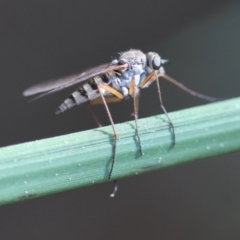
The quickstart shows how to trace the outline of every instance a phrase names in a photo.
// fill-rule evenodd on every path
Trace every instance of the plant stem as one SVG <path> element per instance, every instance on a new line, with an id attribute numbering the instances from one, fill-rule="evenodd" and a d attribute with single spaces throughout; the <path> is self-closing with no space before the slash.
<path id="1" fill-rule="evenodd" d="M 139 120 L 139 134 L 141 139 L 144 156 L 140 155 L 138 142 L 135 134 L 134 121 L 116 124 L 116 128 L 120 136 L 117 142 L 117 149 L 116 162 L 113 170 L 112 179 L 119 179 L 127 176 L 134 175 L 186 162 L 224 154 L 240 150 L 240 97 L 229 100 L 169 113 L 169 116 L 173 122 L 175 130 L 176 145 L 172 146 L 173 137 L 166 119 L 165 115 L 159 115 Z M 84 186 L 107 181 L 112 159 L 112 151 L 114 139 L 111 126 L 101 128 L 21 144 L 0 148 L 0 205 L 5 204 Z"/>

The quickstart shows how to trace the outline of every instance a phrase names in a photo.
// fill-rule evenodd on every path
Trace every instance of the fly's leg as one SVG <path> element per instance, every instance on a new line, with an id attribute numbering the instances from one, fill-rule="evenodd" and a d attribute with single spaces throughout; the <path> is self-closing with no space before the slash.
<path id="1" fill-rule="evenodd" d="M 114 123 L 110 112 L 106 101 L 101 90 L 101 86 L 98 85 L 98 89 L 102 100 L 104 105 L 109 119 L 112 126 L 114 137 L 113 154 L 113 159 L 110 171 L 108 178 L 108 180 L 111 180 L 111 177 L 112 173 L 116 158 L 116 145 L 118 137 L 118 135 L 116 131 Z"/>
<path id="2" fill-rule="evenodd" d="M 137 103 L 139 98 L 137 97 L 139 96 L 135 96 L 133 97 L 134 107 L 134 115 L 135 123 L 136 133 L 138 140 L 140 149 L 138 150 L 140 150 L 140 154 L 142 155 L 144 154 L 142 150 L 142 146 L 141 141 L 139 134 L 138 127 L 138 120 L 137 122 L 138 118 L 138 112 Z"/>
<path id="3" fill-rule="evenodd" d="M 89 101 L 87 104 L 88 109 L 93 117 L 98 126 L 98 127 L 102 127 L 102 125 L 98 119 L 92 107 L 92 103 Z"/>
<path id="4" fill-rule="evenodd" d="M 224 99 L 212 97 L 196 92 L 188 88 L 181 83 L 177 81 L 171 77 L 165 74 L 164 71 L 162 73 L 158 74 L 158 77 L 161 77 L 166 80 L 170 82 L 183 90 L 191 95 L 192 95 L 199 98 L 203 99 L 210 102 L 214 102 L 224 100 Z"/>
<path id="5" fill-rule="evenodd" d="M 150 81 L 156 80 L 156 82 L 158 93 L 159 98 L 160 106 L 162 109 L 168 120 L 170 127 L 172 131 L 173 140 L 172 144 L 174 147 L 175 143 L 175 135 L 174 126 L 163 104 L 161 93 L 160 85 L 158 80 L 158 76 L 156 72 L 157 71 L 152 71 L 142 82 L 139 86 L 139 88 L 144 88 L 145 85 Z"/>
<path id="6" fill-rule="evenodd" d="M 159 99 L 160 105 L 167 118 L 169 123 L 172 130 L 173 141 L 172 144 L 174 146 L 176 142 L 175 141 L 175 135 L 174 126 L 163 104 L 161 93 L 160 85 L 159 82 L 158 77 L 156 72 L 154 70 L 156 78 L 156 82 L 157 86 Z"/>
<path id="7" fill-rule="evenodd" d="M 116 193 L 118 190 L 117 180 L 114 180 L 114 189 L 112 193 L 111 192 L 110 197 L 115 197 Z"/>
<path id="8" fill-rule="evenodd" d="M 138 117 L 139 101 L 139 96 L 140 95 L 136 94 L 135 83 L 135 78 L 133 77 L 130 83 L 129 91 L 129 95 L 131 95 L 133 99 L 134 111 L 133 113 L 135 121 L 135 125 L 136 135 L 138 140 L 140 153 L 142 155 L 144 154 L 142 150 L 142 146 L 141 141 L 139 134 L 138 127 Z"/>
<path id="9" fill-rule="evenodd" d="M 97 99 L 92 100 L 87 103 L 88 110 L 89 110 L 98 126 L 98 127 L 102 127 L 102 125 L 98 119 L 97 116 L 94 111 L 93 106 L 93 105 L 102 104 L 103 104 L 103 102 L 101 98 L 97 98 Z M 121 99 L 114 97 L 110 97 L 106 99 L 105 99 L 107 103 L 110 103 L 117 102 L 121 101 Z"/>
<path id="10" fill-rule="evenodd" d="M 98 90 L 102 101 L 104 105 L 108 116 L 112 126 L 114 137 L 113 154 L 113 156 L 111 168 L 109 173 L 108 180 L 111 180 L 111 177 L 116 159 L 116 151 L 118 135 L 116 131 L 114 123 L 110 112 L 105 98 L 102 92 L 102 90 L 108 91 L 116 96 L 116 94 L 119 98 L 123 99 L 123 95 L 122 94 L 118 92 L 114 89 L 106 85 L 98 85 Z M 117 187 L 117 183 L 115 179 L 114 184 L 114 190 L 112 194 L 110 194 L 110 197 L 114 197 L 116 193 L 118 188 Z"/>

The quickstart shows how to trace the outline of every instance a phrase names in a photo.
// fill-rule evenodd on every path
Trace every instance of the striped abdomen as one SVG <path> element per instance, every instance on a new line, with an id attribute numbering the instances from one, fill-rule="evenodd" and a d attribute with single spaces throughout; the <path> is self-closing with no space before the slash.
<path id="1" fill-rule="evenodd" d="M 71 108 L 76 105 L 79 105 L 85 102 L 94 100 L 95 99 L 100 97 L 100 95 L 97 89 L 97 85 L 102 84 L 108 84 L 114 79 L 117 77 L 115 72 L 110 72 L 112 73 L 107 73 L 100 76 L 96 76 L 92 78 L 86 83 L 79 88 L 74 92 L 60 105 L 56 111 L 56 115 L 57 114 L 61 113 Z"/>

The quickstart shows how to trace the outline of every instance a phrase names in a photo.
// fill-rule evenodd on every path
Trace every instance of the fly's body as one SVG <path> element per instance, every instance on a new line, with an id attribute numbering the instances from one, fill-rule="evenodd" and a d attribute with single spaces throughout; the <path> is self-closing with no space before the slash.
<path id="1" fill-rule="evenodd" d="M 138 140 L 140 153 L 143 155 L 142 147 L 137 125 L 138 111 L 138 101 L 140 89 L 148 87 L 151 83 L 156 82 L 160 105 L 167 118 L 172 134 L 172 145 L 175 145 L 175 136 L 173 124 L 168 115 L 163 103 L 158 79 L 162 78 L 172 83 L 183 90 L 194 96 L 210 101 L 215 101 L 220 100 L 193 91 L 167 75 L 166 74 L 162 65 L 168 61 L 163 59 L 156 53 L 152 52 L 145 54 L 139 50 L 130 50 L 120 54 L 119 58 L 112 60 L 110 63 L 101 65 L 90 69 L 82 73 L 59 79 L 41 83 L 26 89 L 23 93 L 24 96 L 29 96 L 39 94 L 35 99 L 45 96 L 76 84 L 81 83 L 81 86 L 66 99 L 58 108 L 56 113 L 61 113 L 77 105 L 87 102 L 94 117 L 99 126 L 101 126 L 90 105 L 99 104 L 99 103 L 104 104 L 107 113 L 113 129 L 114 138 L 112 164 L 109 173 L 109 180 L 111 180 L 114 164 L 116 159 L 117 133 L 112 117 L 108 108 L 107 103 L 119 101 L 131 97 L 133 101 L 134 110 L 133 115 L 135 119 L 136 133 Z M 110 196 L 114 196 L 117 190 L 117 185 L 115 184 L 114 192 Z"/>
<path id="2" fill-rule="evenodd" d="M 129 65 L 125 68 L 115 70 L 113 69 L 102 74 L 94 76 L 87 80 L 87 83 L 84 84 L 71 94 L 71 96 L 64 101 L 59 107 L 55 113 L 61 113 L 76 105 L 80 105 L 82 103 L 100 98 L 100 94 L 97 90 L 97 85 L 107 85 L 119 92 L 125 99 L 131 96 L 129 92 L 130 84 L 132 79 L 134 78 L 134 82 L 135 94 L 138 94 L 139 87 L 143 80 L 154 70 L 152 60 L 156 66 L 156 64 L 161 64 L 166 62 L 166 60 L 161 60 L 160 56 L 156 53 L 150 52 L 146 54 L 138 50 L 131 50 L 121 54 L 119 58 L 112 61 L 110 64 L 111 67 L 123 65 L 127 63 Z M 102 90 L 103 95 L 106 97 L 114 97 L 114 95 L 106 90 Z M 156 71 L 160 74 L 164 72 L 163 66 Z M 147 87 L 151 82 L 150 80 L 144 87 Z"/>

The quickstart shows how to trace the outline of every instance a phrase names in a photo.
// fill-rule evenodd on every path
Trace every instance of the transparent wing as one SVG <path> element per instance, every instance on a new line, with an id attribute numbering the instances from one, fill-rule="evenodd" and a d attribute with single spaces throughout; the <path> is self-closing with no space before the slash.
<path id="1" fill-rule="evenodd" d="M 34 95 L 39 93 L 43 93 L 41 95 L 37 96 L 34 100 L 42 97 L 55 92 L 59 91 L 63 89 L 71 86 L 78 83 L 88 80 L 88 79 L 93 77 L 107 72 L 110 71 L 127 68 L 126 67 L 128 66 L 126 64 L 122 65 L 112 65 L 108 64 L 103 64 L 93 68 L 87 70 L 79 74 L 77 74 L 57 79 L 51 80 L 34 85 L 26 89 L 23 93 L 24 96 L 29 96 Z"/>

